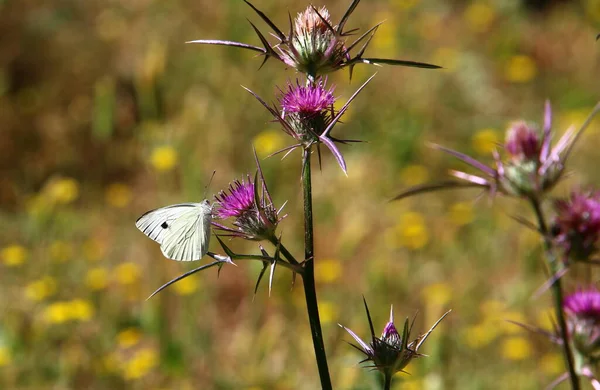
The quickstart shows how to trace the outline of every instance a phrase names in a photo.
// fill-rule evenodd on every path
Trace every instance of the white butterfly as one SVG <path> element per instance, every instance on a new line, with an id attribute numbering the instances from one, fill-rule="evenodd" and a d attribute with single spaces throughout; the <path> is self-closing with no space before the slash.
<path id="1" fill-rule="evenodd" d="M 163 255 L 168 258 L 179 261 L 192 261 L 201 259 L 208 252 L 211 230 L 212 206 L 207 199 L 199 203 L 189 203 L 177 204 L 153 210 L 142 215 L 136 222 L 136 227 L 150 238 L 160 244 Z"/>

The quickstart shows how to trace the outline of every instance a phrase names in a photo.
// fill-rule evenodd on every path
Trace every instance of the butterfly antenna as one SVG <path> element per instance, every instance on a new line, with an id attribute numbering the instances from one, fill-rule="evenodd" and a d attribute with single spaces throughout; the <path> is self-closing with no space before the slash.
<path id="1" fill-rule="evenodd" d="M 213 170 L 213 172 L 211 176 L 207 185 L 205 186 L 204 199 L 207 199 L 207 196 L 208 190 L 216 173 L 216 170 Z"/>

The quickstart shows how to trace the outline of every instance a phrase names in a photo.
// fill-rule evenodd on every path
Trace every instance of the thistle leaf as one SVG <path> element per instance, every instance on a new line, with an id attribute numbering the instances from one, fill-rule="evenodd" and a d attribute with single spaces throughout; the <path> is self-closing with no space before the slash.
<path id="1" fill-rule="evenodd" d="M 356 61 L 361 63 L 370 64 L 381 64 L 402 66 L 411 67 L 431 69 L 440 69 L 443 67 L 436 65 L 427 63 L 419 62 L 404 60 L 388 59 L 378 58 L 357 58 Z"/>
<path id="2" fill-rule="evenodd" d="M 218 45 L 236 47 L 247 49 L 265 54 L 268 52 L 265 49 L 255 46 L 238 42 L 222 40 L 194 40 L 185 42 L 188 44 L 199 44 Z"/>
<path id="3" fill-rule="evenodd" d="M 201 266 L 185 273 L 179 276 L 164 284 L 152 293 L 146 300 L 148 300 L 169 286 L 183 279 L 196 273 L 210 268 L 216 266 L 224 264 L 222 261 L 214 261 L 214 262 L 207 264 Z"/>
<path id="4" fill-rule="evenodd" d="M 273 31 L 279 39 L 283 42 L 285 42 L 287 38 L 279 28 L 261 11 L 259 10 L 247 0 L 243 1 L 250 6 L 261 18 Z"/>

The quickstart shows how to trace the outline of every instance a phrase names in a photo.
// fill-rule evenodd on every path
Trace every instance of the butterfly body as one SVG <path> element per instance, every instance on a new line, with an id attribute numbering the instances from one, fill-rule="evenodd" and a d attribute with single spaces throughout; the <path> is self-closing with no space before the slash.
<path id="1" fill-rule="evenodd" d="M 207 199 L 199 203 L 187 203 L 177 204 L 149 211 L 136 220 L 136 227 L 150 238 L 160 244 L 163 255 L 168 258 L 179 261 L 192 261 L 201 259 L 208 251 L 210 239 L 210 229 L 212 217 L 212 207 Z"/>

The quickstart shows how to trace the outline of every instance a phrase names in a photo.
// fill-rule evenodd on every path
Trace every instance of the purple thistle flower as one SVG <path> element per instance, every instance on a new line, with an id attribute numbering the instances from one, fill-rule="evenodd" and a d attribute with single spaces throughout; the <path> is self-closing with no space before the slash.
<path id="1" fill-rule="evenodd" d="M 409 325 L 408 317 L 404 322 L 403 333 L 399 334 L 394 324 L 393 311 L 393 306 L 390 311 L 390 318 L 384 329 L 380 338 L 375 337 L 374 329 L 369 311 L 365 300 L 364 303 L 370 327 L 372 341 L 368 344 L 359 337 L 351 330 L 341 325 L 338 325 L 346 330 L 355 340 L 359 346 L 352 345 L 367 356 L 361 363 L 369 361 L 374 365 L 368 367 L 377 369 L 388 378 L 399 372 L 405 372 L 404 369 L 410 362 L 414 358 L 424 356 L 418 352 L 422 345 L 437 326 L 451 311 L 446 312 L 430 329 L 428 332 L 409 342 L 410 335 L 414 321 Z"/>
<path id="2" fill-rule="evenodd" d="M 238 229 L 234 229 L 213 221 L 212 224 L 218 229 L 234 236 L 256 241 L 265 240 L 274 241 L 277 224 L 286 216 L 279 217 L 281 210 L 277 210 L 274 206 L 266 185 L 258 159 L 255 153 L 255 158 L 258 169 L 253 181 L 248 175 L 246 180 L 236 180 L 229 186 L 228 191 L 221 191 L 215 196 L 216 206 L 215 218 L 223 220 L 233 218 L 232 224 Z"/>
<path id="3" fill-rule="evenodd" d="M 564 298 L 563 307 L 565 311 L 570 317 L 579 319 L 590 320 L 600 323 L 600 292 L 594 288 L 591 288 L 587 290 L 580 290 Z"/>
<path id="4" fill-rule="evenodd" d="M 553 222 L 553 232 L 557 243 L 565 252 L 566 256 L 575 260 L 588 260 L 590 256 L 596 253 L 598 241 L 600 240 L 600 192 L 596 192 L 578 193 L 574 192 L 568 200 L 558 200 L 554 203 L 557 214 Z"/>
<path id="5" fill-rule="evenodd" d="M 541 149 L 541 144 L 537 130 L 533 127 L 522 121 L 519 121 L 512 124 L 507 133 L 505 147 L 506 150 L 513 160 L 519 161 L 536 159 L 538 157 Z"/>
<path id="6" fill-rule="evenodd" d="M 571 339 L 576 350 L 586 358 L 594 360 L 597 358 L 600 351 L 600 291 L 592 287 L 586 290 L 580 290 L 566 297 L 563 302 L 563 308 L 567 317 L 567 326 Z"/>
<path id="7" fill-rule="evenodd" d="M 284 113 L 296 113 L 304 115 L 317 115 L 325 111 L 332 111 L 335 100 L 333 93 L 333 87 L 325 89 L 326 80 L 315 84 L 310 84 L 306 86 L 300 86 L 298 79 L 295 85 L 288 83 L 287 90 L 282 92 L 280 103 Z"/>
<path id="8" fill-rule="evenodd" d="M 501 161 L 499 153 L 494 152 L 495 167 L 491 167 L 469 156 L 457 151 L 437 145 L 432 145 L 437 149 L 441 150 L 461 160 L 467 164 L 481 171 L 482 175 L 475 175 L 461 171 L 451 171 L 452 175 L 462 181 L 450 181 L 413 187 L 397 195 L 393 200 L 397 200 L 414 195 L 443 189 L 476 187 L 486 189 L 492 194 L 499 192 L 509 195 L 524 197 L 538 197 L 541 193 L 551 190 L 561 178 L 565 168 L 566 163 L 574 145 L 595 116 L 600 110 L 600 103 L 596 105 L 592 112 L 579 130 L 571 128 L 565 133 L 554 147 L 550 146 L 552 135 L 552 115 L 550 103 L 545 103 L 544 124 L 541 140 L 532 128 L 520 122 L 510 128 L 507 135 L 506 148 L 511 160 L 505 163 Z"/>
<path id="9" fill-rule="evenodd" d="M 325 87 L 325 81 L 320 80 L 316 83 L 310 83 L 306 86 L 301 86 L 297 80 L 296 85 L 289 83 L 285 92 L 280 89 L 281 95 L 279 100 L 282 111 L 282 115 L 291 130 L 289 134 L 306 146 L 319 142 L 319 136 L 327 127 L 331 122 L 335 114 L 333 106 L 335 101 L 332 91 L 334 90 L 332 86 L 328 91 Z"/>
<path id="10" fill-rule="evenodd" d="M 238 218 L 250 210 L 255 207 L 254 190 L 254 184 L 248 175 L 247 177 L 247 182 L 236 180 L 231 184 L 229 186 L 229 195 L 224 191 L 220 191 L 216 198 L 218 204 L 218 208 L 216 212 L 216 217 L 220 219 L 226 219 L 230 217 Z"/>
<path id="11" fill-rule="evenodd" d="M 298 71 L 306 74 L 313 80 L 324 74 L 348 67 L 352 77 L 352 69 L 357 64 L 380 65 L 384 64 L 423 68 L 436 69 L 441 67 L 431 64 L 411 61 L 377 58 L 366 58 L 364 54 L 378 28 L 379 24 L 371 28 L 357 38 L 354 42 L 347 44 L 345 39 L 357 30 L 344 31 L 345 24 L 358 5 L 361 0 L 353 0 L 338 24 L 333 24 L 328 11 L 324 6 L 318 9 L 313 6 L 307 7 L 305 11 L 299 13 L 293 22 L 290 17 L 289 33 L 287 35 L 271 21 L 267 16 L 248 1 L 244 0 L 269 27 L 272 31 L 272 36 L 278 41 L 273 44 L 269 43 L 265 36 L 254 24 L 250 23 L 261 43 L 262 47 L 237 42 L 221 40 L 195 40 L 187 43 L 231 46 L 250 50 L 264 55 L 263 65 L 269 58 L 273 58 Z"/>
<path id="12" fill-rule="evenodd" d="M 314 145 L 324 144 L 332 153 L 343 171 L 347 173 L 345 160 L 335 143 L 344 144 L 361 141 L 334 138 L 331 134 L 333 128 L 347 110 L 350 104 L 368 83 L 373 79 L 374 75 L 362 84 L 339 111 L 334 111 L 333 104 L 335 100 L 332 93 L 333 88 L 326 89 L 324 80 L 311 81 L 305 86 L 301 86 L 297 81 L 296 85 L 289 83 L 285 92 L 280 89 L 281 93 L 280 102 L 282 109 L 268 104 L 254 92 L 246 88 L 271 114 L 277 122 L 281 125 L 284 132 L 295 139 L 297 143 L 274 153 L 287 152 L 284 157 L 297 148 L 309 149 Z"/>

